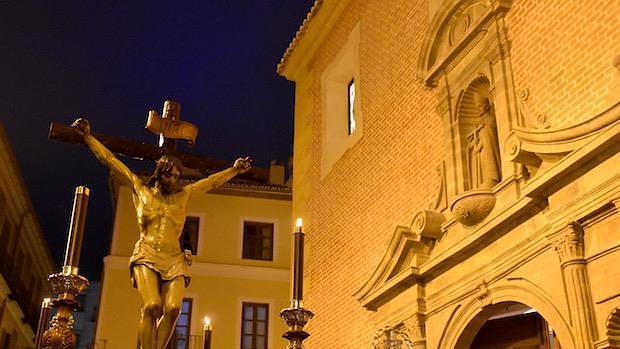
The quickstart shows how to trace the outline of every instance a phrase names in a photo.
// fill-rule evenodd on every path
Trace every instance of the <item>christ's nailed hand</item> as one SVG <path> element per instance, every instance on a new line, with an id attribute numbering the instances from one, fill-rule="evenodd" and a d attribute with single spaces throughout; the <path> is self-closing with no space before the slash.
<path id="1" fill-rule="evenodd" d="M 90 122 L 87 119 L 79 118 L 72 123 L 71 127 L 73 128 L 83 137 L 88 134 L 90 134 L 91 130 Z"/>

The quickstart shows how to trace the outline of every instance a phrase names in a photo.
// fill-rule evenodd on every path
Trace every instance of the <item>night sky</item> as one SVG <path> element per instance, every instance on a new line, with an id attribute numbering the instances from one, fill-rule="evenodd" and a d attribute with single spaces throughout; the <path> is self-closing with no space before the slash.
<path id="1" fill-rule="evenodd" d="M 92 189 L 80 269 L 90 279 L 99 279 L 103 257 L 107 254 L 112 224 L 112 203 L 107 181 L 108 170 L 96 160 L 85 147 L 48 140 L 47 133 L 51 120 L 68 124 L 78 116 L 89 119 L 95 132 L 155 143 L 157 137 L 144 129 L 148 109 L 161 110 L 165 98 L 181 102 L 181 119 L 196 124 L 200 130 L 193 152 L 231 162 L 241 155 L 250 155 L 257 166 L 267 167 L 270 159 L 287 160 L 292 151 L 294 85 L 275 73 L 275 67 L 312 4 L 312 0 L 210 0 L 200 1 L 141 2 L 137 1 L 13 1 L 1 3 L 0 42 L 3 50 L 0 67 L 0 121 L 7 132 L 44 233 L 58 266 L 61 264 L 75 185 L 87 185 Z"/>

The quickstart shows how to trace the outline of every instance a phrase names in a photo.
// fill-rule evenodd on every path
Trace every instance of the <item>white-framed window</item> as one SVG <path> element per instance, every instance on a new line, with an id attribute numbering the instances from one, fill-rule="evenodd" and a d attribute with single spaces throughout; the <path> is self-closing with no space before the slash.
<path id="1" fill-rule="evenodd" d="M 237 305 L 237 341 L 236 348 L 247 349 L 265 349 L 274 348 L 274 343 L 270 342 L 274 337 L 273 329 L 274 323 L 274 318 L 278 320 L 277 314 L 274 314 L 275 308 L 273 299 L 269 299 L 249 297 L 239 297 Z"/>
<path id="2" fill-rule="evenodd" d="M 363 129 L 363 115 L 361 107 L 361 100 L 363 96 L 360 92 L 359 51 L 360 33 L 359 23 L 349 34 L 346 41 L 340 50 L 321 75 L 321 95 L 322 119 L 321 146 L 322 150 L 321 165 L 321 178 L 325 177 L 341 156 L 361 138 Z"/>
<path id="3" fill-rule="evenodd" d="M 278 223 L 277 219 L 264 217 L 240 217 L 239 232 L 239 255 L 242 260 L 249 260 L 269 263 L 278 261 Z"/>
<path id="4" fill-rule="evenodd" d="M 241 349 L 268 349 L 269 310 L 269 303 L 242 302 L 241 327 Z"/>
<path id="5" fill-rule="evenodd" d="M 272 261 L 273 257 L 274 243 L 273 245 L 274 233 L 274 223 L 262 222 L 244 221 L 243 228 L 243 238 L 242 259 L 250 259 Z"/>

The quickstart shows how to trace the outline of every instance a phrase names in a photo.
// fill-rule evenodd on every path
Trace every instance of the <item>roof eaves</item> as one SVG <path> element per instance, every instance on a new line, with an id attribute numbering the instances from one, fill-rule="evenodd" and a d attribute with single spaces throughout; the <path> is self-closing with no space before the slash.
<path id="1" fill-rule="evenodd" d="M 320 8 L 323 3 L 323 0 L 315 0 L 314 4 L 308 13 L 306 17 L 297 31 L 294 37 L 290 43 L 277 66 L 276 71 L 279 75 L 284 75 L 284 71 L 290 57 L 309 26 L 311 22 L 316 16 Z"/>

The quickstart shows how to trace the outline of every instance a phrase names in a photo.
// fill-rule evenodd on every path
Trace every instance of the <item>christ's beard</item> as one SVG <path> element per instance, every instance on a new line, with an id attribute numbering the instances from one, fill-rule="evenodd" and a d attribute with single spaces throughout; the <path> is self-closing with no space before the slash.
<path id="1" fill-rule="evenodd" d="M 179 188 L 177 184 L 175 183 L 166 183 L 160 180 L 158 180 L 159 186 L 162 194 L 165 195 L 170 195 L 178 192 Z"/>

